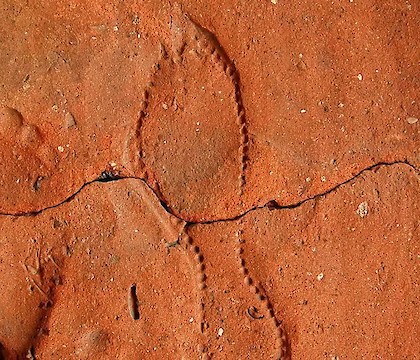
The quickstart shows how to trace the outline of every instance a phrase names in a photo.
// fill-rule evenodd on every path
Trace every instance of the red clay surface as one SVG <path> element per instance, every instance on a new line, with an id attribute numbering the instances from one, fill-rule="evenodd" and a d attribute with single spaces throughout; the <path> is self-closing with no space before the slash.
<path id="1" fill-rule="evenodd" d="M 416 1 L 291 1 L 252 1 L 140 2 L 133 4 L 114 2 L 0 2 L 0 140 L 0 359 L 420 359 L 420 220 L 419 174 L 420 162 L 420 48 L 420 7 Z"/>

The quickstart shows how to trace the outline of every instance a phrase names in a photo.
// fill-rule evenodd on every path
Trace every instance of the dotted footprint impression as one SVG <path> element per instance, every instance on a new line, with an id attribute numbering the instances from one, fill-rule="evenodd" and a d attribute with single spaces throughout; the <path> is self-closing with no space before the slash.
<path id="1" fill-rule="evenodd" d="M 219 211 L 231 206 L 233 198 L 236 203 L 243 193 L 246 182 L 249 140 L 244 107 L 242 103 L 239 76 L 234 64 L 229 58 L 212 33 L 192 21 L 187 15 L 175 13 L 171 18 L 170 31 L 171 35 L 170 44 L 160 44 L 160 59 L 154 66 L 150 80 L 144 92 L 136 133 L 138 158 L 135 160 L 140 162 L 139 175 L 145 178 L 159 196 L 179 214 L 193 213 L 202 218 L 211 208 L 214 216 Z"/>
<path id="2" fill-rule="evenodd" d="M 202 188 L 188 186 L 188 169 L 182 168 L 185 163 L 198 163 L 192 176 L 199 182 L 201 178 L 197 174 L 201 172 L 203 181 L 216 177 L 221 163 L 227 160 L 236 164 L 238 170 L 235 185 L 238 200 L 243 195 L 246 184 L 246 172 L 248 164 L 249 137 L 245 110 L 242 100 L 239 73 L 214 35 L 209 31 L 193 21 L 189 16 L 178 10 L 171 18 L 172 42 L 170 48 L 162 44 L 160 48 L 160 60 L 155 66 L 151 79 L 144 93 L 136 134 L 141 175 L 161 198 L 166 200 L 166 194 L 172 192 L 166 178 L 177 182 L 177 176 L 171 174 L 171 169 L 165 169 L 166 163 L 175 163 L 174 171 L 186 173 L 181 186 L 181 193 L 203 191 Z M 281 322 L 275 316 L 273 307 L 263 289 L 251 276 L 244 260 L 242 231 L 238 232 L 236 251 L 244 283 L 255 296 L 267 314 L 264 321 L 270 322 L 277 340 L 274 358 L 281 360 L 289 359 L 286 333 Z M 205 255 L 188 234 L 184 225 L 180 238 L 180 242 L 197 274 L 198 306 L 200 332 L 204 337 L 199 347 L 203 359 L 210 359 L 211 355 L 207 351 L 206 331 L 208 327 L 205 317 L 206 288 Z M 199 117 L 194 118 L 188 108 L 188 103 L 209 100 L 197 99 L 193 92 L 201 94 L 200 90 L 206 90 L 206 85 L 213 85 L 213 97 L 219 100 L 217 104 L 210 102 L 209 108 L 220 110 L 217 114 L 201 113 L 201 118 L 209 122 L 209 127 L 217 129 L 215 133 L 203 131 L 204 135 L 198 141 L 183 148 L 184 144 L 171 140 L 184 138 L 183 129 L 176 124 L 191 119 L 189 124 L 197 133 L 201 131 Z M 208 167 L 200 167 L 203 163 L 202 159 L 189 159 L 195 152 L 204 154 L 210 145 L 209 155 L 205 162 Z M 195 71 L 199 70 L 203 78 L 188 80 L 188 67 L 193 66 Z M 225 133 L 220 136 L 220 116 L 224 121 Z M 206 75 L 211 77 L 212 83 L 204 85 Z M 217 92 L 217 85 L 221 83 L 225 86 Z M 186 89 L 187 80 L 193 83 Z M 209 191 L 208 185 L 204 190 Z"/>

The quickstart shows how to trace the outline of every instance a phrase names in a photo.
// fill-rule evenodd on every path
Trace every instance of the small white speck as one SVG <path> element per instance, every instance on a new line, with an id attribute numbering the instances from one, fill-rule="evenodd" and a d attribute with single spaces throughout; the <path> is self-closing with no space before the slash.
<path id="1" fill-rule="evenodd" d="M 219 328 L 218 332 L 218 336 L 221 337 L 223 335 L 224 331 L 224 329 L 223 328 Z"/>
<path id="2" fill-rule="evenodd" d="M 168 105 L 165 103 L 163 103 L 162 106 L 163 109 L 166 110 L 168 109 Z"/>
<path id="3" fill-rule="evenodd" d="M 317 280 L 320 281 L 324 278 L 324 274 L 322 273 L 321 273 L 317 275 Z"/>
<path id="4" fill-rule="evenodd" d="M 325 176 L 321 176 L 321 180 L 322 182 L 326 182 L 326 177 Z"/>
<path id="5" fill-rule="evenodd" d="M 200 122 L 197 122 L 196 125 L 199 126 L 200 124 Z"/>
<path id="6" fill-rule="evenodd" d="M 407 121 L 409 124 L 414 124 L 418 122 L 418 118 L 413 117 L 409 117 L 408 116 Z"/>
<path id="7" fill-rule="evenodd" d="M 132 23 L 135 25 L 139 24 L 140 20 L 138 15 L 136 14 L 133 16 Z"/>
<path id="8" fill-rule="evenodd" d="M 363 80 L 363 75 L 359 73 L 357 76 L 358 80 L 361 81 Z"/>
<path id="9" fill-rule="evenodd" d="M 343 108 L 344 107 L 344 103 L 340 102 L 338 105 L 338 107 Z"/>
<path id="10" fill-rule="evenodd" d="M 311 177 L 307 177 L 305 180 L 306 182 L 310 182 L 311 181 Z"/>
<path id="11" fill-rule="evenodd" d="M 194 319 L 192 316 L 189 320 L 190 324 L 191 323 L 195 320 Z"/>
<path id="12" fill-rule="evenodd" d="M 369 211 L 368 207 L 368 203 L 366 201 L 361 203 L 360 203 L 356 212 L 361 218 L 363 218 L 367 216 Z"/>
<path id="13" fill-rule="evenodd" d="M 113 28 L 113 29 L 116 33 L 119 29 L 117 25 L 116 24 Z"/>
<path id="14" fill-rule="evenodd" d="M 271 0 L 272 5 L 273 4 L 277 4 L 278 2 L 278 0 Z"/>
<path id="15" fill-rule="evenodd" d="M 52 110 L 56 112 L 58 111 L 58 107 L 55 103 L 52 107 Z"/>
<path id="16" fill-rule="evenodd" d="M 301 108 L 300 113 L 306 113 L 307 112 L 306 109 L 302 109 Z"/>
<path id="17" fill-rule="evenodd" d="M 58 146 L 57 148 L 59 152 L 64 152 L 64 147 L 62 146 Z"/>

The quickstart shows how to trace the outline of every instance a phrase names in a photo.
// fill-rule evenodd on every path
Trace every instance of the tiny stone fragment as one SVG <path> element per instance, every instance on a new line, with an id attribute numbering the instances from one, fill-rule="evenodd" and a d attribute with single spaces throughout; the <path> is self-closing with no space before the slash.
<path id="1" fill-rule="evenodd" d="M 65 115 L 65 125 L 67 128 L 71 128 L 76 126 L 76 124 L 74 116 L 69 112 L 68 111 Z"/>
<path id="2" fill-rule="evenodd" d="M 409 117 L 408 116 L 407 121 L 409 124 L 414 124 L 418 122 L 418 118 L 413 117 Z"/>
<path id="3" fill-rule="evenodd" d="M 324 274 L 322 273 L 321 273 L 317 275 L 317 280 L 320 281 L 324 278 Z"/>
<path id="4" fill-rule="evenodd" d="M 140 20 L 138 15 L 136 14 L 135 14 L 132 19 L 132 23 L 135 25 L 139 24 Z"/>
<path id="5" fill-rule="evenodd" d="M 367 202 L 362 202 L 361 205 L 360 203 L 356 212 L 362 219 L 368 215 L 368 206 Z"/>

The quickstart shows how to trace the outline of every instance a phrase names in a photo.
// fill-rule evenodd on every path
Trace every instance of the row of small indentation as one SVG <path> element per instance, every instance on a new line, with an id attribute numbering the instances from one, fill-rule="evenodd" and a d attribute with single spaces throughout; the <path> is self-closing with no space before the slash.
<path id="1" fill-rule="evenodd" d="M 142 140 L 142 135 L 141 128 L 143 125 L 144 120 L 147 115 L 147 109 L 149 105 L 150 93 L 150 89 L 153 83 L 149 82 L 143 92 L 142 98 L 140 102 L 140 110 L 139 115 L 136 132 L 136 138 L 139 143 L 139 147 L 138 160 L 140 162 L 142 170 L 141 174 L 139 176 L 149 183 L 149 175 L 147 171 L 146 172 L 146 167 L 143 159 L 145 155 L 142 149 L 143 145 Z"/>
<path id="2" fill-rule="evenodd" d="M 242 194 L 245 183 L 245 173 L 247 166 L 248 161 L 249 139 L 245 111 L 242 101 L 241 92 L 240 93 L 239 75 L 233 64 L 230 64 L 226 70 L 226 75 L 230 77 L 235 89 L 235 100 L 237 113 L 238 125 L 240 130 L 241 142 L 240 148 L 241 166 L 239 179 L 240 183 L 240 194 Z"/>
<path id="3" fill-rule="evenodd" d="M 199 46 L 206 54 L 210 56 L 213 62 L 217 65 L 221 66 L 222 70 L 231 80 L 235 89 L 235 98 L 238 122 L 240 128 L 241 140 L 240 152 L 241 162 L 239 181 L 240 194 L 242 194 L 245 183 L 245 172 L 247 167 L 248 159 L 249 140 L 244 107 L 242 101 L 239 82 L 239 75 L 233 63 L 224 58 L 219 52 L 216 47 L 211 45 L 208 40 L 198 36 L 197 41 Z"/>
<path id="4" fill-rule="evenodd" d="M 191 237 L 185 234 L 183 237 L 183 241 L 187 250 L 189 250 L 194 254 L 194 258 L 196 265 L 196 269 L 198 273 L 197 277 L 198 283 L 199 281 L 199 287 L 204 290 L 206 286 L 205 281 L 206 277 L 204 272 L 205 268 L 203 261 L 204 261 L 204 258 L 198 246 L 194 245 Z"/>
<path id="5" fill-rule="evenodd" d="M 233 84 L 235 88 L 235 100 L 237 107 L 237 111 L 238 125 L 240 130 L 241 140 L 240 152 L 241 160 L 241 166 L 240 185 L 241 193 L 245 182 L 245 172 L 247 167 L 248 159 L 249 142 L 249 138 L 246 120 L 245 110 L 243 104 L 240 90 L 239 77 L 238 73 L 233 64 L 232 64 L 227 68 L 226 74 L 230 77 Z"/>
<path id="6" fill-rule="evenodd" d="M 184 244 L 186 250 L 191 252 L 193 256 L 194 262 L 194 266 L 197 273 L 196 278 L 198 284 L 198 288 L 201 292 L 200 296 L 199 311 L 199 318 L 198 320 L 200 332 L 203 333 L 207 329 L 207 325 L 204 318 L 205 303 L 204 302 L 204 293 L 203 293 L 206 288 L 206 277 L 205 270 L 204 257 L 200 249 L 197 245 L 194 245 L 193 239 L 188 235 L 185 232 L 182 236 L 182 244 Z M 203 354 L 202 355 L 202 359 L 210 359 L 209 355 L 205 351 L 205 347 L 201 346 Z"/>
<path id="7" fill-rule="evenodd" d="M 206 289 L 206 278 L 204 261 L 204 257 L 199 247 L 193 244 L 192 238 L 188 235 L 184 233 L 182 236 L 182 242 L 184 245 L 186 250 L 191 252 L 193 254 L 194 264 L 196 272 L 196 279 L 198 284 L 198 288 L 201 292 Z M 201 312 L 201 317 L 204 309 L 204 301 L 202 295 L 200 306 Z M 204 326 L 204 319 L 199 319 L 201 324 L 200 327 L 202 332 L 203 331 L 202 327 Z"/>
<path id="8" fill-rule="evenodd" d="M 274 326 L 276 330 L 277 347 L 278 351 L 276 359 L 281 360 L 287 360 L 287 341 L 286 334 L 281 324 L 275 316 L 273 307 L 265 294 L 263 294 L 259 286 L 255 284 L 253 280 L 250 276 L 245 261 L 242 256 L 243 252 L 243 248 L 239 247 L 237 250 L 238 258 L 239 258 L 240 270 L 244 277 L 244 284 L 249 287 L 250 292 L 254 294 L 257 300 L 261 302 L 263 306 L 266 311 L 271 322 Z"/>

